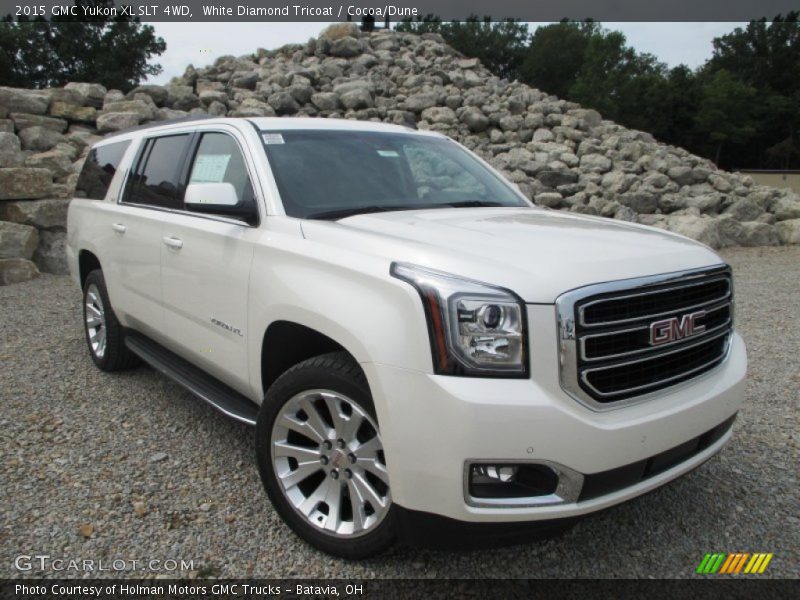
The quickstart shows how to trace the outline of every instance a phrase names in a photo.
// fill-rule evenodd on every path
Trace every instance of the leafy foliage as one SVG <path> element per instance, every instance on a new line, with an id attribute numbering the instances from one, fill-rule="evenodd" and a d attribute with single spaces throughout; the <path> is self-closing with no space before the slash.
<path id="1" fill-rule="evenodd" d="M 529 35 L 526 24 L 510 22 L 443 23 L 433 15 L 397 26 L 401 31 L 439 32 L 447 42 L 468 56 L 474 56 L 499 75 L 520 80 L 546 92 L 599 110 L 603 115 L 629 127 L 649 131 L 663 141 L 688 148 L 728 168 L 800 168 L 800 30 L 797 11 L 769 21 L 761 18 L 714 40 L 714 55 L 695 72 L 683 65 L 670 69 L 651 55 L 638 52 L 627 46 L 623 33 L 606 30 L 597 22 L 564 21 L 542 26 Z"/>
<path id="2" fill-rule="evenodd" d="M 166 48 L 164 40 L 156 36 L 153 28 L 125 15 L 113 17 L 58 16 L 47 21 L 40 17 L 30 20 L 24 17 L 15 23 L 10 15 L 3 18 L 0 30 L 0 85 L 41 88 L 63 85 L 70 81 L 101 83 L 107 87 L 127 91 L 136 86 L 144 77 L 161 73 L 161 65 L 149 63 L 150 58 L 162 54 Z M 113 7 L 113 0 L 73 0 L 76 6 Z"/>
<path id="3" fill-rule="evenodd" d="M 523 60 L 529 37 L 527 24 L 510 19 L 494 22 L 487 16 L 482 19 L 472 14 L 465 22 L 442 22 L 439 18 L 432 15 L 427 15 L 415 21 L 408 20 L 398 23 L 396 30 L 405 32 L 422 33 L 439 33 L 447 43 L 468 56 L 477 58 L 494 73 L 502 77 L 515 77 Z"/>

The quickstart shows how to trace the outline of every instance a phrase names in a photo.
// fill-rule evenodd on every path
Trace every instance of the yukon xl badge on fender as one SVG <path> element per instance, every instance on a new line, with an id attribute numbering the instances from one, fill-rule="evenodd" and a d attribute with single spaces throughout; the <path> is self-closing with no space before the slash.
<path id="1" fill-rule="evenodd" d="M 241 337 L 243 337 L 243 333 L 242 333 L 240 328 L 236 328 L 232 326 L 213 317 L 210 317 L 210 321 L 215 325 Z"/>
<path id="2" fill-rule="evenodd" d="M 696 321 L 706 316 L 706 311 L 701 310 L 678 317 L 674 317 L 653 322 L 650 326 L 650 344 L 654 346 L 676 341 L 702 333 L 706 330 L 705 325 L 698 325 Z"/>

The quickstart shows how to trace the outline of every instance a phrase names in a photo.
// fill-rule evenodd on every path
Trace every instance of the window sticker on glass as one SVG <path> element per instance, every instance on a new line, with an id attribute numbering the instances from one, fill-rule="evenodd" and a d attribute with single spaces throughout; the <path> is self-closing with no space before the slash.
<path id="1" fill-rule="evenodd" d="M 228 154 L 204 154 L 196 157 L 190 180 L 193 183 L 218 183 L 223 181 L 231 156 Z"/>
<path id="2" fill-rule="evenodd" d="M 262 133 L 262 139 L 265 144 L 284 144 L 284 139 L 282 134 L 276 133 Z"/>
<path id="3" fill-rule="evenodd" d="M 396 158 L 399 156 L 397 151 L 391 150 L 377 150 L 378 154 L 383 157 L 389 157 Z"/>

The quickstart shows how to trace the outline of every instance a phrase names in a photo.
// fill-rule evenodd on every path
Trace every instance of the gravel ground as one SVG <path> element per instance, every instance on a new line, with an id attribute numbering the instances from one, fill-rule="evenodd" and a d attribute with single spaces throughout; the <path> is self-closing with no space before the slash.
<path id="1" fill-rule="evenodd" d="M 465 553 L 450 553 L 398 548 L 378 559 L 352 564 L 319 553 L 298 540 L 276 515 L 263 492 L 254 463 L 252 430 L 226 419 L 147 367 L 111 376 L 94 368 L 83 343 L 78 292 L 66 277 L 44 276 L 32 282 L 0 288 L 0 442 L 0 577 L 20 577 L 13 564 L 17 555 L 47 554 L 54 558 L 110 560 L 191 559 L 195 568 L 182 576 L 327 577 L 690 577 L 704 554 L 713 551 L 775 552 L 766 577 L 800 576 L 800 502 L 798 498 L 798 389 L 800 385 L 800 248 L 733 249 L 723 253 L 736 272 L 738 326 L 747 340 L 751 362 L 747 401 L 736 423 L 733 440 L 720 455 L 691 474 L 651 494 L 584 520 L 561 538 L 523 546 Z M 54 576 L 58 573 L 35 569 L 27 575 Z"/>

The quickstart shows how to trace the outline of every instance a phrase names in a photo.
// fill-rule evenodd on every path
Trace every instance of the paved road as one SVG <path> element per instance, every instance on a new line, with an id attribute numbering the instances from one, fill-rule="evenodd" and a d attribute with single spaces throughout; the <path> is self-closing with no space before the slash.
<path id="1" fill-rule="evenodd" d="M 717 457 L 688 476 L 649 495 L 587 519 L 561 538 L 524 546 L 465 553 L 437 552 L 398 548 L 376 560 L 350 564 L 319 553 L 299 541 L 277 517 L 262 490 L 254 465 L 252 431 L 220 416 L 174 384 L 146 368 L 109 376 L 94 368 L 85 350 L 80 323 L 78 293 L 66 278 L 46 276 L 32 282 L 0 289 L 0 577 L 20 576 L 13 564 L 18 555 L 48 554 L 54 558 L 141 561 L 173 559 L 193 560 L 193 569 L 183 575 L 307 577 L 690 577 L 706 551 L 775 552 L 767 577 L 800 576 L 800 502 L 798 498 L 798 395 L 800 376 L 800 248 L 731 249 L 723 255 L 733 265 L 736 278 L 738 326 L 748 342 L 751 364 L 747 402 L 736 424 L 732 443 Z M 35 569 L 28 574 L 54 576 L 59 573 Z"/>

